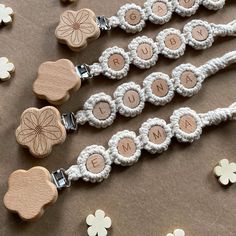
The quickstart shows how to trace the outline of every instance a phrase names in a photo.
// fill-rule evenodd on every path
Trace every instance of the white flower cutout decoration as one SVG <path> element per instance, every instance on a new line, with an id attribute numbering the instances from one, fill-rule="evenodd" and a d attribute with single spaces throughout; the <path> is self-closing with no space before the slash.
<path id="1" fill-rule="evenodd" d="M 230 183 L 236 183 L 236 163 L 228 163 L 230 162 L 226 159 L 224 159 L 219 162 L 219 165 L 214 168 L 214 172 L 217 177 L 219 177 L 219 182 L 223 185 L 228 185 Z"/>
<path id="2" fill-rule="evenodd" d="M 165 236 L 185 236 L 185 232 L 181 229 L 177 229 L 172 233 L 174 234 L 170 233 Z"/>
<path id="3" fill-rule="evenodd" d="M 87 231 L 88 235 L 91 236 L 106 236 L 107 234 L 107 229 L 111 227 L 112 222 L 110 218 L 107 215 L 105 218 L 105 212 L 101 210 L 97 210 L 95 213 L 95 216 L 91 214 L 87 216 L 86 221 L 86 223 L 90 226 Z"/>
<path id="4" fill-rule="evenodd" d="M 5 23 L 3 24 L 8 24 L 12 22 L 12 17 L 14 12 L 13 12 L 12 8 L 8 7 L 4 6 L 6 5 L 0 4 L 0 24 Z"/>
<path id="5" fill-rule="evenodd" d="M 9 62 L 9 60 L 5 57 L 0 57 L 0 80 L 5 81 L 11 78 L 11 73 L 13 73 L 15 69 L 14 64 Z"/>

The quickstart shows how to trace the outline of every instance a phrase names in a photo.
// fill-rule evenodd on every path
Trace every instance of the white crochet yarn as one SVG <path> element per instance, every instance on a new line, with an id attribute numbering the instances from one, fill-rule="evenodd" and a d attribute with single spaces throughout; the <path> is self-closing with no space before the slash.
<path id="1" fill-rule="evenodd" d="M 199 139 L 202 132 L 202 123 L 200 118 L 198 114 L 194 111 L 189 108 L 180 108 L 174 112 L 170 118 L 172 128 L 172 132 L 179 142 L 192 142 Z M 179 122 L 182 116 L 187 115 L 188 115 L 193 117 L 194 118 L 196 123 L 196 127 L 195 131 L 191 133 L 187 133 L 183 131 L 180 127 L 180 126 Z"/>
<path id="2" fill-rule="evenodd" d="M 148 18 L 152 23 L 161 25 L 166 23 L 170 21 L 174 8 L 172 2 L 168 0 L 147 0 L 144 5 L 146 12 L 146 14 Z M 161 16 L 159 16 L 153 12 L 153 7 L 155 3 L 159 3 L 158 2 L 165 4 L 165 5 L 167 9 L 167 13 L 165 15 Z"/>
<path id="3" fill-rule="evenodd" d="M 113 160 L 115 164 L 124 166 L 128 166 L 132 165 L 137 162 L 139 158 L 141 155 L 141 151 L 142 147 L 141 143 L 139 139 L 134 132 L 125 130 L 120 132 L 112 136 L 108 143 L 109 148 L 109 152 L 112 160 Z M 133 140 L 135 144 L 135 152 L 132 156 L 128 157 L 125 157 L 119 153 L 118 146 L 119 140 L 126 138 Z"/>
<path id="4" fill-rule="evenodd" d="M 204 113 L 197 114 L 197 113 L 189 108 L 181 108 L 173 112 L 173 114 L 170 118 L 170 124 L 167 124 L 164 120 L 156 118 L 150 119 L 143 123 L 139 130 L 139 135 L 137 136 L 134 132 L 126 130 L 119 132 L 112 137 L 108 143 L 109 147 L 107 151 L 104 147 L 95 145 L 85 148 L 78 157 L 77 164 L 70 167 L 66 172 L 68 176 L 69 180 L 78 180 L 80 177 L 86 181 L 95 182 L 99 182 L 107 178 L 111 170 L 111 166 L 113 162 L 118 165 L 128 166 L 137 162 L 141 155 L 141 150 L 145 149 L 153 154 L 162 152 L 167 150 L 173 136 L 175 136 L 179 142 L 192 142 L 195 140 L 199 139 L 202 132 L 203 127 L 211 125 L 218 125 L 220 122 L 228 120 L 236 120 L 236 103 L 233 103 L 232 105 L 226 108 L 219 108 L 215 110 Z M 94 154 L 100 155 L 104 158 L 105 164 L 104 169 L 99 173 L 95 174 L 88 171 L 87 162 L 88 158 Z M 152 143 L 149 138 L 149 130 L 154 126 L 160 126 L 164 129 L 166 138 L 162 139 L 162 143 L 158 144 Z M 181 129 L 179 124 L 180 120 L 185 115 L 191 116 L 195 119 L 196 125 L 195 130 L 191 133 L 187 133 L 182 130 Z M 135 144 L 135 148 L 129 146 L 130 153 L 135 152 L 131 157 L 124 156 L 119 152 L 118 147 L 119 141 L 124 138 L 133 140 Z"/>
<path id="5" fill-rule="evenodd" d="M 173 84 L 170 79 L 168 75 L 167 75 L 163 73 L 157 72 L 151 74 L 144 79 L 143 84 L 144 89 L 145 93 L 146 101 L 147 101 L 157 106 L 162 106 L 168 103 L 173 99 L 174 95 L 174 88 Z M 166 95 L 162 97 L 161 96 L 157 96 L 153 93 L 152 86 L 152 84 L 157 80 L 163 80 L 167 83 L 168 87 L 168 91 Z"/>
<path id="6" fill-rule="evenodd" d="M 202 0 L 202 5 L 208 9 L 211 10 L 218 10 L 223 8 L 225 4 L 225 0 L 216 0 L 218 1 L 214 0 Z"/>
<path id="7" fill-rule="evenodd" d="M 145 104 L 145 96 L 143 91 L 140 86 L 134 83 L 135 82 L 131 82 L 129 83 L 125 83 L 121 85 L 115 90 L 114 95 L 115 100 L 117 109 L 120 114 L 127 117 L 134 117 L 138 115 L 143 111 Z M 127 107 L 124 103 L 124 96 L 127 91 L 134 91 L 138 93 L 139 95 L 140 102 L 139 102 L 138 106 L 137 106 L 133 108 Z"/>
<path id="8" fill-rule="evenodd" d="M 142 125 L 139 130 L 140 135 L 140 139 L 143 145 L 143 148 L 149 152 L 153 154 L 158 153 L 160 153 L 167 150 L 169 146 L 170 142 L 171 144 L 172 133 L 170 125 L 167 125 L 165 121 L 161 119 L 155 118 L 151 119 L 149 119 L 145 122 Z M 164 142 L 159 144 L 153 143 L 149 138 L 149 132 L 152 127 L 154 127 L 155 126 L 159 126 L 163 128 L 165 132 L 165 137 L 166 135 Z"/>
<path id="9" fill-rule="evenodd" d="M 109 48 L 104 51 L 99 59 L 100 65 L 102 69 L 102 73 L 106 76 L 111 79 L 120 79 L 126 76 L 127 76 L 129 70 L 130 64 L 130 59 L 128 53 L 125 52 L 124 49 L 117 47 L 112 47 L 114 48 Z M 125 62 L 124 67 L 120 70 L 114 70 L 110 68 L 108 63 L 109 61 L 110 56 L 115 55 L 113 54 L 118 54 L 122 56 L 123 57 Z"/>
<path id="10" fill-rule="evenodd" d="M 77 159 L 77 163 L 79 170 L 78 172 L 81 173 L 81 176 L 84 181 L 89 181 L 94 183 L 96 182 L 100 182 L 108 177 L 111 170 L 111 166 L 112 162 L 109 156 L 109 154 L 105 149 L 103 146 L 91 145 L 93 146 L 89 146 L 83 150 L 80 154 Z M 94 155 L 95 154 L 101 155 L 104 158 L 105 166 L 103 170 L 99 173 L 96 174 L 91 172 L 87 169 L 87 161 L 90 156 Z M 70 179 L 73 179 L 73 175 L 75 175 L 72 171 L 71 172 L 67 172 L 67 173 L 71 173 L 69 176 Z M 75 172 L 77 171 L 76 169 Z"/>
<path id="11" fill-rule="evenodd" d="M 123 5 L 117 13 L 117 16 L 119 20 L 119 24 L 120 28 L 124 30 L 128 33 L 136 33 L 142 31 L 146 24 L 145 22 L 147 18 L 145 14 L 145 11 L 139 6 L 133 3 L 129 4 L 127 4 Z M 129 24 L 129 23 L 126 18 L 126 15 L 129 10 L 135 10 L 139 12 L 140 16 L 140 22 L 137 24 L 133 24 L 135 25 Z"/>
<path id="12" fill-rule="evenodd" d="M 173 4 L 175 7 L 175 12 L 181 16 L 184 17 L 188 16 L 189 17 L 195 14 L 198 9 L 200 4 L 200 0 L 195 0 L 193 6 L 189 8 L 184 7 L 180 5 L 179 0 L 172 0 Z"/>
<path id="13" fill-rule="evenodd" d="M 157 63 L 158 59 L 158 55 L 159 53 L 158 48 L 156 44 L 152 39 L 145 36 L 141 36 L 143 37 L 138 37 L 131 41 L 131 42 L 128 46 L 130 53 L 130 62 L 136 66 L 141 69 L 147 69 L 153 66 Z M 150 59 L 146 60 L 143 59 L 138 56 L 138 49 L 141 44 L 147 44 L 151 46 L 152 50 L 152 56 Z"/>
<path id="14" fill-rule="evenodd" d="M 224 37 L 225 36 L 236 36 L 236 20 L 233 21 L 227 24 L 217 24 L 211 23 L 210 25 L 213 31 L 213 33 L 215 37 L 218 36 Z"/>
<path id="15" fill-rule="evenodd" d="M 157 35 L 156 40 L 158 44 L 160 53 L 164 55 L 165 57 L 173 59 L 176 59 L 183 55 L 185 51 L 186 47 L 186 45 L 184 35 L 182 35 L 180 31 L 176 29 L 172 28 L 168 29 L 166 29 L 162 31 Z M 167 47 L 165 43 L 165 40 L 167 36 L 171 35 L 173 34 L 178 35 L 181 41 L 181 43 L 180 47 L 175 50 L 173 50 Z"/>
<path id="16" fill-rule="evenodd" d="M 84 106 L 83 111 L 81 111 L 77 112 L 76 117 L 78 124 L 84 124 L 87 120 L 91 126 L 95 126 L 97 128 L 105 128 L 111 125 L 115 119 L 116 117 L 116 105 L 115 103 L 110 96 L 105 94 L 106 93 L 99 93 L 94 95 L 93 95 L 85 102 Z M 111 112 L 108 118 L 107 118 L 103 120 L 97 119 L 93 113 L 94 108 L 97 103 L 99 103 L 100 102 L 105 102 L 109 104 Z"/>

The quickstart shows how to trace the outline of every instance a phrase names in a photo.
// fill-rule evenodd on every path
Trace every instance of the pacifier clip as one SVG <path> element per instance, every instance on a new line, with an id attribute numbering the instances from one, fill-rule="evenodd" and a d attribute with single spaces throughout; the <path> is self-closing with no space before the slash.
<path id="1" fill-rule="evenodd" d="M 152 73 L 144 79 L 142 87 L 134 82 L 125 83 L 118 86 L 113 95 L 113 97 L 104 93 L 98 93 L 91 96 L 84 104 L 83 109 L 75 113 L 71 112 L 60 115 L 60 113 L 55 107 L 49 106 L 41 109 L 33 108 L 29 108 L 23 112 L 19 126 L 16 131 L 16 139 L 19 144 L 29 149 L 32 155 L 38 158 L 42 158 L 49 155 L 54 145 L 65 142 L 67 132 L 73 132 L 77 131 L 80 125 L 84 125 L 87 121 L 92 126 L 99 128 L 105 128 L 111 125 L 116 118 L 117 113 L 126 117 L 134 117 L 142 113 L 146 102 L 150 103 L 157 106 L 163 106 L 172 101 L 176 93 L 184 97 L 191 97 L 199 92 L 205 79 L 232 64 L 236 62 L 236 51 L 232 51 L 218 58 L 212 59 L 200 67 L 196 67 L 191 64 L 183 64 L 175 68 L 170 76 L 166 74 L 159 72 Z"/>
<path id="2" fill-rule="evenodd" d="M 154 66 L 158 61 L 159 54 L 161 54 L 168 58 L 176 59 L 184 55 L 186 48 L 186 44 L 197 50 L 202 50 L 211 47 L 217 36 L 236 36 L 236 21 L 233 21 L 227 24 L 215 24 L 200 20 L 192 20 L 184 26 L 183 31 L 172 28 L 161 31 L 157 36 L 155 41 L 145 36 L 134 38 L 128 46 L 129 51 L 127 52 L 123 49 L 116 46 L 105 50 L 100 57 L 98 62 L 91 65 L 82 64 L 75 67 L 73 63 L 66 59 L 62 59 L 55 62 L 44 62 L 39 68 L 38 75 L 33 85 L 33 90 L 37 97 L 41 99 L 45 99 L 52 104 L 59 105 L 63 103 L 69 99 L 71 91 L 77 91 L 81 85 L 81 81 L 87 80 L 102 74 L 109 79 L 121 79 L 127 76 L 130 69 L 130 65 L 132 64 L 141 69 L 147 69 Z"/>
<path id="3" fill-rule="evenodd" d="M 28 170 L 17 170 L 10 175 L 8 183 L 8 190 L 4 197 L 4 204 L 7 209 L 18 214 L 24 220 L 30 221 L 38 218 L 42 216 L 46 207 L 56 202 L 58 195 L 58 190 L 69 187 L 72 181 L 77 181 L 80 179 L 94 183 L 102 181 L 108 177 L 111 171 L 112 164 L 124 166 L 131 166 L 139 160 L 142 150 L 146 150 L 152 154 L 161 153 L 167 150 L 174 136 L 179 142 L 190 143 L 199 139 L 202 133 L 202 129 L 207 126 L 217 125 L 224 121 L 230 120 L 234 120 L 236 115 L 236 105 L 235 103 L 230 106 L 225 108 L 219 108 L 215 110 L 199 114 L 189 108 L 181 108 L 173 112 L 169 123 L 162 119 L 156 118 L 149 119 L 142 124 L 138 136 L 135 132 L 126 130 L 119 132 L 112 136 L 108 143 L 108 149 L 102 146 L 94 145 L 86 147 L 80 154 L 77 159 L 77 164 L 71 166 L 68 170 L 60 169 L 51 173 L 43 167 L 34 167 Z"/>

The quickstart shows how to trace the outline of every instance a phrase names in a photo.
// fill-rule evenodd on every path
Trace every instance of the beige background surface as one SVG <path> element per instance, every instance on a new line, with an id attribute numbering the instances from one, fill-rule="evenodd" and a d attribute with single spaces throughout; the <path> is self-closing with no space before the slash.
<path id="1" fill-rule="evenodd" d="M 24 223 L 16 216 L 7 212 L 2 204 L 0 204 L 0 236 L 21 235 L 55 235 L 59 236 L 70 235 L 86 235 L 85 217 L 99 208 L 103 209 L 113 220 L 113 227 L 109 235 L 120 236 L 163 236 L 172 231 L 177 227 L 183 228 L 188 236 L 236 236 L 235 224 L 236 210 L 236 186 L 225 189 L 218 184 L 216 179 L 212 174 L 212 169 L 220 159 L 227 158 L 232 161 L 236 161 L 236 122 L 228 122 L 218 127 L 207 128 L 199 141 L 189 145 L 184 145 L 173 141 L 170 149 L 161 155 L 151 155 L 144 151 L 140 161 L 130 168 L 114 167 L 109 179 L 100 184 L 75 183 L 71 188 L 61 193 L 58 202 L 48 209 L 42 219 L 33 223 Z M 65 6 L 61 5 L 59 0 L 4 0 L 3 3 L 12 7 L 15 12 L 15 18 L 12 26 L 0 28 L 0 56 L 6 56 L 16 65 L 16 71 L 15 78 L 8 82 L 0 84 L 0 196 L 1 200 L 7 188 L 7 178 L 12 171 L 21 168 L 27 169 L 35 165 L 41 165 L 51 170 L 62 167 L 66 168 L 75 163 L 78 153 L 88 145 L 95 144 L 106 145 L 111 135 L 121 130 L 126 129 L 137 131 L 142 122 L 151 117 L 159 117 L 167 120 L 175 108 L 187 106 L 202 112 L 219 107 L 227 106 L 236 101 L 236 65 L 230 67 L 207 80 L 199 94 L 192 98 L 186 99 L 177 96 L 172 103 L 160 108 L 147 104 L 143 114 L 133 119 L 119 117 L 112 126 L 104 130 L 98 130 L 87 125 L 80 128 L 78 134 L 70 135 L 64 144 L 54 149 L 53 153 L 47 158 L 43 160 L 36 160 L 16 144 L 14 133 L 23 110 L 31 106 L 42 107 L 48 103 L 36 100 L 32 92 L 32 84 L 36 76 L 38 66 L 44 61 L 65 58 L 71 59 L 75 63 L 92 63 L 97 59 L 103 50 L 110 46 L 116 45 L 126 48 L 129 41 L 136 36 L 128 35 L 118 29 L 113 31 L 107 36 L 102 37 L 79 54 L 71 52 L 67 47 L 58 44 L 53 34 L 58 21 L 60 13 L 67 9 L 75 9 L 87 7 L 95 11 L 97 15 L 113 15 L 126 0 L 115 1 L 111 0 L 81 0 L 76 4 Z M 218 39 L 212 48 L 205 51 L 198 51 L 188 48 L 184 56 L 176 61 L 168 60 L 161 57 L 158 65 L 147 71 L 142 71 L 132 67 L 129 76 L 121 81 L 112 81 L 99 77 L 87 84 L 64 105 L 60 107 L 60 111 L 76 111 L 90 95 L 102 91 L 111 94 L 119 84 L 129 81 L 134 81 L 141 84 L 144 78 L 151 72 L 158 71 L 169 73 L 176 66 L 182 63 L 190 62 L 197 66 L 216 56 L 220 56 L 227 52 L 236 48 L 236 39 L 228 37 L 223 39 Z M 195 18 L 205 19 L 215 23 L 226 23 L 235 19 L 236 7 L 236 1 L 228 0 L 224 9 L 216 13 L 208 11 L 202 7 L 194 17 L 183 19 L 175 14 L 171 21 L 162 27 L 149 24 L 140 35 L 144 34 L 153 37 L 163 28 L 174 27 L 181 29 L 186 22 Z M 142 4 L 142 0 L 134 0 L 135 3 Z"/>

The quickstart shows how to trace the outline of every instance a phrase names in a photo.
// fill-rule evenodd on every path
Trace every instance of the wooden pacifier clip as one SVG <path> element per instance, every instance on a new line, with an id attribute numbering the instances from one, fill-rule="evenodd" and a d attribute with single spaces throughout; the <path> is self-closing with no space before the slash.
<path id="1" fill-rule="evenodd" d="M 218 10 L 224 7 L 225 0 L 219 0 L 215 1 L 209 0 L 193 0 L 189 1 L 183 0 L 175 0 L 171 1 L 167 0 L 147 0 L 144 4 L 143 8 L 133 3 L 126 4 L 121 7 L 115 16 L 108 18 L 104 16 L 100 16 L 96 17 L 95 13 L 89 9 L 82 9 L 77 11 L 67 10 L 60 16 L 60 21 L 55 31 L 55 35 L 60 42 L 68 45 L 71 50 L 78 51 L 87 46 L 88 42 L 97 39 L 100 35 L 102 31 L 108 31 L 114 28 L 119 27 L 128 33 L 136 33 L 142 31 L 148 20 L 155 24 L 161 25 L 170 21 L 174 12 L 183 17 L 190 16 L 196 13 L 196 12 L 201 4 L 210 10 Z"/>
<path id="2" fill-rule="evenodd" d="M 236 116 L 236 102 L 230 106 L 225 108 L 221 108 L 205 113 L 198 114 L 193 110 L 189 108 L 181 108 L 173 112 L 169 123 L 162 119 L 156 118 L 149 119 L 142 124 L 138 136 L 135 132 L 126 130 L 119 132 L 112 136 L 108 143 L 108 148 L 101 146 L 94 145 L 86 147 L 80 154 L 77 160 L 77 164 L 72 166 L 67 170 L 60 169 L 50 174 L 48 170 L 42 167 L 35 167 L 27 171 L 23 170 L 17 170 L 10 175 L 8 185 L 8 190 L 4 197 L 4 204 L 7 209 L 18 214 L 24 220 L 32 220 L 40 217 L 43 213 L 45 208 L 56 201 L 58 196 L 58 190 L 69 187 L 71 181 L 76 181 L 80 179 L 94 183 L 102 181 L 108 177 L 111 171 L 111 167 L 113 163 L 117 165 L 126 166 L 130 166 L 136 163 L 139 159 L 141 155 L 141 151 L 145 150 L 153 154 L 160 153 L 167 150 L 174 136 L 179 142 L 190 143 L 199 139 L 202 133 L 202 129 L 207 126 L 217 125 L 224 121 L 231 120 L 235 120 Z"/>
<path id="3" fill-rule="evenodd" d="M 236 51 L 232 51 L 219 58 L 212 59 L 200 67 L 196 67 L 191 64 L 183 64 L 175 68 L 172 72 L 171 76 L 160 72 L 153 73 L 146 77 L 143 82 L 143 87 L 133 82 L 125 83 L 117 87 L 112 97 L 104 93 L 93 94 L 84 104 L 83 109 L 75 113 L 72 112 L 61 115 L 57 109 L 49 106 L 41 109 L 33 108 L 27 109 L 22 115 L 20 125 L 16 131 L 16 138 L 18 143 L 23 146 L 28 148 L 33 155 L 40 158 L 45 157 L 50 154 L 52 147 L 65 141 L 66 136 L 66 132 L 72 132 L 77 131 L 80 125 L 84 125 L 87 121 L 92 126 L 99 128 L 105 128 L 111 125 L 114 121 L 118 113 L 126 117 L 134 117 L 143 112 L 146 101 L 157 106 L 162 106 L 172 101 L 176 92 L 184 97 L 190 97 L 198 93 L 202 87 L 202 84 L 206 78 L 216 73 L 220 70 L 236 62 Z"/>
<path id="4" fill-rule="evenodd" d="M 183 32 L 172 28 L 161 31 L 157 36 L 155 41 L 145 36 L 135 38 L 128 46 L 129 51 L 127 52 L 123 49 L 118 47 L 114 47 L 106 49 L 99 58 L 99 62 L 91 65 L 82 64 L 75 67 L 71 61 L 64 59 L 59 60 L 55 62 L 45 62 L 39 67 L 38 76 L 33 86 L 33 90 L 40 99 L 45 99 L 49 102 L 55 105 L 61 104 L 70 98 L 70 91 L 78 90 L 81 84 L 81 81 L 92 78 L 101 74 L 111 79 L 121 79 L 127 76 L 130 69 L 130 65 L 132 64 L 141 69 L 147 69 L 155 65 L 158 61 L 159 54 L 161 54 L 168 58 L 176 59 L 184 55 L 187 44 L 197 50 L 210 48 L 217 36 L 236 36 L 236 21 L 233 21 L 227 24 L 215 24 L 200 20 L 193 20 L 186 24 L 183 29 Z"/>

